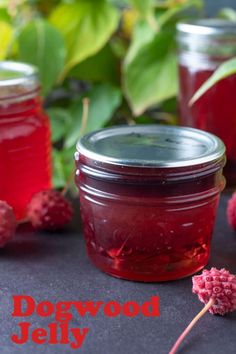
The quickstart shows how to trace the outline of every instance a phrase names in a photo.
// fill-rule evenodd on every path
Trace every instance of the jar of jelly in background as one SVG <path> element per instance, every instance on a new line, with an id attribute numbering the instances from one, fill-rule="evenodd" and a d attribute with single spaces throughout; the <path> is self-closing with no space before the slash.
<path id="1" fill-rule="evenodd" d="M 29 65 L 21 63 L 2 61 L 0 64 L 0 199 L 6 201 L 13 207 L 18 219 L 24 218 L 26 207 L 33 194 L 37 192 L 51 187 L 51 150 L 50 127 L 48 118 L 44 112 L 42 106 L 42 100 L 40 96 L 40 86 L 37 74 L 37 69 Z"/>
<path id="2" fill-rule="evenodd" d="M 180 83 L 179 92 L 179 102 L 180 124 L 186 126 L 195 127 L 213 133 L 221 138 L 224 142 L 226 146 L 227 156 L 227 162 L 224 173 L 228 185 L 236 185 L 236 104 L 235 100 L 236 86 L 236 75 L 229 76 L 215 85 L 190 107 L 189 102 L 191 98 L 197 90 L 214 72 L 220 64 L 236 55 L 236 23 L 223 20 L 217 20 L 207 19 L 184 23 L 179 23 L 177 27 L 178 32 L 179 60 L 179 79 Z"/>
<path id="3" fill-rule="evenodd" d="M 211 240 L 220 193 L 226 183 L 221 173 L 225 162 L 225 148 L 223 142 L 213 135 L 196 129 L 169 126 L 143 125 L 108 128 L 86 135 L 79 141 L 75 155 L 76 163 L 76 183 L 79 189 L 82 220 L 88 255 L 97 267 L 113 276 L 135 281 L 163 281 L 181 278 L 192 274 L 203 268 L 208 262 Z"/>

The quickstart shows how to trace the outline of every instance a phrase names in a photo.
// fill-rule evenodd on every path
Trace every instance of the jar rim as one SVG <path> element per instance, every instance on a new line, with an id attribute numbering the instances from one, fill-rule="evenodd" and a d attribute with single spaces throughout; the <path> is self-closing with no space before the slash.
<path id="1" fill-rule="evenodd" d="M 40 90 L 40 86 L 38 76 L 38 70 L 35 66 L 25 63 L 18 62 L 12 61 L 2 61 L 0 64 L 0 106 L 4 106 L 8 104 L 17 103 L 33 98 L 38 95 Z"/>
<path id="2" fill-rule="evenodd" d="M 196 19 L 198 20 L 187 21 L 185 22 L 181 22 L 177 24 L 177 29 L 179 33 L 196 35 L 203 36 L 201 35 L 221 36 L 230 35 L 235 36 L 236 34 L 236 23 L 233 21 L 221 19 Z"/>
<path id="3" fill-rule="evenodd" d="M 33 80 L 38 81 L 38 68 L 32 65 L 19 62 L 9 61 L 1 61 L 0 64 L 0 87 L 3 86 L 9 86 L 22 85 L 26 84 L 33 79 Z"/>
<path id="4" fill-rule="evenodd" d="M 198 129 L 186 127 L 159 125 L 136 125 L 134 126 L 121 126 L 103 129 L 87 134 L 80 139 L 76 146 L 78 153 L 95 162 L 102 163 L 110 166 L 114 166 L 150 168 L 178 168 L 191 166 L 195 166 L 216 161 L 223 158 L 225 153 L 225 147 L 223 142 L 219 138 L 212 134 Z M 113 150 L 109 149 L 113 144 Z M 129 143 L 131 137 L 132 143 Z"/>

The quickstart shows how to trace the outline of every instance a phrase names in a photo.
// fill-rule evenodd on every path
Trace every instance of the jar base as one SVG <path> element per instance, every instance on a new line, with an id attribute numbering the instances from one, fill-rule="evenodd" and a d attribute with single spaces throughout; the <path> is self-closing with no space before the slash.
<path id="1" fill-rule="evenodd" d="M 203 263 L 202 259 L 200 264 L 193 260 L 188 260 L 188 266 L 187 268 L 186 260 L 174 265 L 167 265 L 155 267 L 155 272 L 137 272 L 129 270 L 123 268 L 119 265 L 113 260 L 108 260 L 104 257 L 100 255 L 95 255 L 87 254 L 92 263 L 99 269 L 110 276 L 125 280 L 141 282 L 160 282 L 171 281 L 180 279 L 188 277 L 200 271 L 206 266 L 208 262 L 209 256 L 206 257 Z"/>

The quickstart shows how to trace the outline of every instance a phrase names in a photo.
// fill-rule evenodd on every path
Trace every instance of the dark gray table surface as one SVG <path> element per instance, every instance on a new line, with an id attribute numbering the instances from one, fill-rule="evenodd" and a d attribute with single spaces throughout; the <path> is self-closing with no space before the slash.
<path id="1" fill-rule="evenodd" d="M 167 354 L 169 349 L 180 333 L 197 312 L 203 307 L 195 295 L 191 293 L 191 278 L 165 283 L 148 284 L 126 281 L 113 278 L 99 271 L 89 262 L 85 253 L 85 247 L 80 228 L 79 215 L 77 215 L 73 226 L 61 234 L 35 234 L 27 233 L 21 234 L 0 253 L 0 316 L 1 320 L 0 335 L 0 354 L 15 354 L 22 353 L 27 354 L 56 353 L 60 354 L 77 352 L 92 354 Z M 17 331 L 17 323 L 25 319 L 12 319 L 11 313 L 13 308 L 12 295 L 25 294 L 33 296 L 37 301 L 49 300 L 53 302 L 69 300 L 73 301 L 99 300 L 106 301 L 115 300 L 121 303 L 131 300 L 141 303 L 158 294 L 160 298 L 160 318 L 146 318 L 141 315 L 134 318 L 129 318 L 122 316 L 111 318 L 106 317 L 102 314 L 95 318 L 89 317 L 82 318 L 77 316 L 71 323 L 71 327 L 89 327 L 90 331 L 82 348 L 74 350 L 65 345 L 45 345 L 27 344 L 20 346 L 11 343 L 10 335 Z M 236 353 L 236 312 L 224 317 L 213 316 L 207 313 L 201 320 L 185 341 L 178 354 L 218 353 L 232 354 Z M 212 246 L 212 254 L 209 266 L 224 267 L 228 268 L 231 272 L 236 273 L 236 235 L 227 224 L 225 212 L 228 194 L 222 195 Z M 50 319 L 33 316 L 30 320 L 34 327 L 46 327 Z"/>

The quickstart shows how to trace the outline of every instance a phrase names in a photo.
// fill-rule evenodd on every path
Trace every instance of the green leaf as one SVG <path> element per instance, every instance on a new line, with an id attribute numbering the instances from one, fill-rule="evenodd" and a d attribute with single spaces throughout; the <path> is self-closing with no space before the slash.
<path id="1" fill-rule="evenodd" d="M 6 23 L 8 22 L 0 21 L 0 44 L 1 42 L 0 49 L 0 60 L 2 60 L 6 58 L 10 47 L 12 43 L 13 37 L 13 29 L 10 24 Z"/>
<path id="2" fill-rule="evenodd" d="M 93 88 L 87 96 L 90 100 L 89 111 L 88 119 L 86 129 L 83 133 L 87 133 L 94 130 L 101 128 L 109 121 L 115 111 L 121 103 L 121 93 L 119 89 L 109 84 L 101 84 L 93 87 Z M 74 102 L 71 108 L 71 113 L 73 118 L 73 122 L 70 130 L 66 138 L 65 143 L 65 147 L 69 148 L 75 145 L 80 136 L 81 132 L 81 124 L 82 114 L 83 108 L 81 99 Z"/>
<path id="3" fill-rule="evenodd" d="M 74 170 L 75 166 L 74 157 L 75 147 L 71 147 L 73 148 L 60 150 L 54 149 L 53 152 L 53 163 L 54 167 L 53 176 L 53 184 L 55 188 L 62 188 L 71 180 L 70 190 L 71 191 L 76 192 L 75 187 L 73 182 L 73 178 L 71 179 Z"/>
<path id="4" fill-rule="evenodd" d="M 0 7 L 0 20 L 3 21 L 10 23 L 11 22 L 11 18 L 9 14 L 8 13 L 7 9 L 2 7 Z M 0 4 L 1 6 L 1 1 Z"/>
<path id="5" fill-rule="evenodd" d="M 47 112 L 50 118 L 52 134 L 52 142 L 54 143 L 62 139 L 66 134 L 69 126 L 71 122 L 71 116 L 68 110 L 61 108 L 54 107 L 52 108 L 47 109 Z"/>
<path id="6" fill-rule="evenodd" d="M 135 27 L 131 44 L 129 50 L 125 59 L 127 65 L 136 57 L 139 51 L 140 50 L 147 44 L 151 42 L 155 37 L 156 36 L 156 32 L 150 27 L 146 21 L 140 20 Z"/>
<path id="7" fill-rule="evenodd" d="M 176 51 L 174 47 L 174 31 L 175 24 L 182 11 L 190 7 L 201 8 L 203 4 L 202 0 L 190 0 L 190 1 L 175 5 L 175 7 L 171 7 L 167 10 L 163 9 L 159 11 L 156 20 L 160 28 L 159 34 L 149 25 L 147 21 L 139 21 L 136 26 L 133 35 L 132 42 L 126 57 L 123 69 L 124 76 L 123 83 L 126 96 L 135 115 L 141 114 L 145 109 L 154 104 L 158 104 L 167 99 L 174 97 L 177 92 L 177 82 L 178 84 L 176 65 Z"/>
<path id="8" fill-rule="evenodd" d="M 220 18 L 232 21 L 236 21 L 236 11 L 234 9 L 230 8 L 223 8 L 218 12 L 217 17 Z"/>
<path id="9" fill-rule="evenodd" d="M 43 89 L 43 93 L 47 94 L 55 83 L 64 66 L 65 56 L 65 47 L 63 38 L 57 29 L 43 20 L 35 20 L 35 21 L 25 26 L 19 36 L 19 60 L 36 65 L 39 69 L 39 74 Z"/>
<path id="10" fill-rule="evenodd" d="M 123 70 L 124 72 L 124 85 L 125 93 L 134 114 L 139 115 L 143 113 L 147 108 L 155 104 L 159 104 L 163 101 L 176 95 L 178 87 L 177 72 L 177 58 L 174 43 L 174 32 L 164 30 L 154 37 L 150 36 L 151 40 L 144 43 L 144 46 L 140 45 L 137 50 L 131 49 L 132 53 L 128 53 L 127 59 L 125 61 Z"/>
<path id="11" fill-rule="evenodd" d="M 154 1 L 152 0 L 129 0 L 132 6 L 133 5 L 136 10 L 138 10 L 141 15 L 145 16 L 149 14 L 152 10 L 154 5 Z"/>
<path id="12" fill-rule="evenodd" d="M 191 99 L 188 105 L 192 105 L 203 95 L 212 87 L 218 82 L 227 77 L 231 75 L 236 73 L 236 58 L 232 59 L 228 60 L 219 66 L 217 70 L 211 75 L 209 79 L 205 81 L 201 87 L 196 91 L 194 95 Z"/>
<path id="13" fill-rule="evenodd" d="M 180 20 L 181 18 L 181 14 L 183 17 L 183 12 L 188 9 L 190 8 L 194 9 L 201 10 L 204 8 L 204 1 L 202 0 L 189 0 L 187 1 L 178 3 L 174 6 L 165 11 L 162 11 L 161 15 L 159 16 L 157 21 L 159 26 L 162 27 L 170 21 L 172 20 L 178 21 L 180 16 Z"/>
<path id="14" fill-rule="evenodd" d="M 103 81 L 101 82 L 107 81 L 115 84 L 119 84 L 119 63 L 112 50 L 111 49 L 110 45 L 106 45 L 103 49 L 93 56 L 84 61 L 73 68 L 69 75 L 75 78 L 86 81 L 98 82 Z"/>
<path id="15" fill-rule="evenodd" d="M 115 8 L 104 0 L 81 0 L 71 4 L 63 4 L 56 7 L 52 14 L 50 19 L 52 24 L 54 24 L 60 31 L 63 35 L 65 39 L 67 47 L 67 63 L 62 77 L 64 78 L 66 74 L 72 67 L 98 52 L 107 42 L 110 37 L 117 27 L 119 19 L 119 13 Z"/>
<path id="16" fill-rule="evenodd" d="M 67 177 L 65 172 L 64 169 L 64 164 L 63 160 L 62 155 L 59 150 L 55 149 L 53 151 L 53 184 L 55 188 L 61 188 L 65 185 L 67 180 L 66 177 Z"/>
<path id="17" fill-rule="evenodd" d="M 140 17 L 144 18 L 147 22 L 150 27 L 156 32 L 160 31 L 159 30 L 159 26 L 156 21 L 154 10 L 154 6 L 155 2 L 154 0 L 130 0 L 130 2 L 134 7 L 136 11 L 138 11 Z"/>

